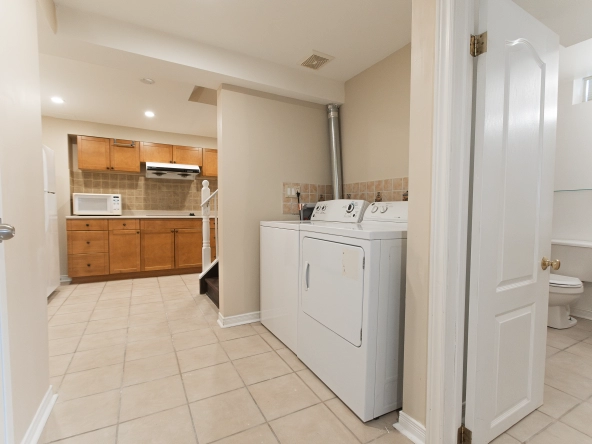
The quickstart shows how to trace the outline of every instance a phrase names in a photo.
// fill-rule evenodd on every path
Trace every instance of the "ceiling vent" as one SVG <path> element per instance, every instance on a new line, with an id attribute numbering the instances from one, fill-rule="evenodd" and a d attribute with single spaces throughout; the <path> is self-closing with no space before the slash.
<path id="1" fill-rule="evenodd" d="M 313 54 L 306 59 L 302 64 L 300 65 L 311 69 L 318 70 L 327 63 L 334 59 L 334 57 L 326 54 L 321 53 L 317 51 L 313 51 Z"/>

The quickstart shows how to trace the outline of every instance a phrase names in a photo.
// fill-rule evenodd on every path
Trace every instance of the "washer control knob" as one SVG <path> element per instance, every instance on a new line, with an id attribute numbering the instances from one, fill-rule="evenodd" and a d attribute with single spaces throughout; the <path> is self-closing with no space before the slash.
<path id="1" fill-rule="evenodd" d="M 381 207 L 380 211 L 382 212 L 380 213 L 385 213 L 388 209 L 388 207 L 387 206 L 383 206 L 384 207 Z"/>
<path id="2" fill-rule="evenodd" d="M 373 213 L 376 213 L 378 209 L 378 208 L 377 206 L 373 206 L 371 209 L 372 214 Z"/>
<path id="3" fill-rule="evenodd" d="M 355 208 L 354 203 L 349 203 L 346 209 L 347 214 L 348 213 L 351 213 L 354 209 Z"/>

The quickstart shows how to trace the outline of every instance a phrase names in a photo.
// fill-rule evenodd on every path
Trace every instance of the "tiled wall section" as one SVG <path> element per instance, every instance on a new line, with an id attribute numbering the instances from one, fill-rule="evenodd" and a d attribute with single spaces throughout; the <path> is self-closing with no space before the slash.
<path id="1" fill-rule="evenodd" d="M 202 180 L 198 179 L 193 181 L 157 179 L 148 179 L 143 176 L 128 174 L 98 173 L 70 171 L 70 188 L 72 193 L 107 193 L 122 194 L 123 210 L 152 210 L 185 211 L 200 211 Z M 212 193 L 217 189 L 217 180 L 209 180 L 209 187 Z M 214 202 L 211 206 L 212 210 L 216 210 Z"/>
<path id="2" fill-rule="evenodd" d="M 394 201 L 403 201 L 403 195 L 408 189 L 408 177 L 403 177 L 401 178 L 387 179 L 383 180 L 344 184 L 344 194 L 346 198 L 357 199 L 362 199 L 371 202 L 375 202 L 379 191 L 383 202 Z"/>
<path id="3" fill-rule="evenodd" d="M 302 203 L 315 203 L 322 200 L 328 200 L 332 199 L 332 185 L 325 185 L 302 183 L 283 183 L 283 214 L 298 214 L 298 201 L 296 197 L 287 197 L 287 188 L 294 188 L 301 192 L 300 201 Z"/>

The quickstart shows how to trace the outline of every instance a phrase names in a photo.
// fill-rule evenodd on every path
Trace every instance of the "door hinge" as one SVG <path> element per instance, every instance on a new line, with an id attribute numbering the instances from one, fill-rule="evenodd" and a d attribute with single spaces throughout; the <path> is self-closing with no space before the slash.
<path id="1" fill-rule="evenodd" d="M 461 426 L 458 430 L 458 444 L 471 444 L 472 442 L 472 432 L 463 425 L 461 425 Z"/>
<path id="2" fill-rule="evenodd" d="M 476 57 L 486 52 L 487 52 L 487 32 L 477 35 L 471 35 L 470 42 L 470 54 L 474 57 Z"/>

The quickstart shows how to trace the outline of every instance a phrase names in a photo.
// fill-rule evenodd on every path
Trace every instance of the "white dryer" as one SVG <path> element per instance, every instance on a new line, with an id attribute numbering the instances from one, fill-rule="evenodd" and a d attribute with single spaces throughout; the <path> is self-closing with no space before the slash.
<path id="1" fill-rule="evenodd" d="M 351 213 L 344 212 L 342 201 L 328 201 L 315 208 L 311 224 L 300 226 L 300 266 L 301 274 L 298 322 L 298 357 L 364 422 L 401 407 L 402 395 L 403 351 L 407 218 L 407 202 L 393 202 L 373 203 L 366 209 L 361 223 L 352 222 Z"/>

